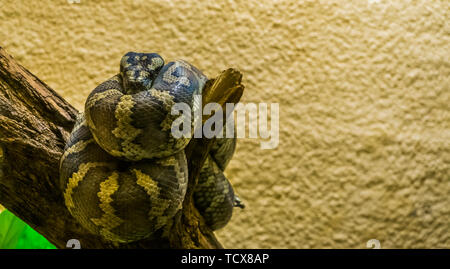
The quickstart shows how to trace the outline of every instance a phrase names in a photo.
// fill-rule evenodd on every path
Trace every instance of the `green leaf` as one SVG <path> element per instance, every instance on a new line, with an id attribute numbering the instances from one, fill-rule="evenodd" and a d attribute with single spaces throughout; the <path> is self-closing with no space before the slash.
<path id="1" fill-rule="evenodd" d="M 0 249 L 55 249 L 57 248 L 48 241 L 48 240 L 33 229 L 20 219 L 5 209 L 0 215 Z"/>
<path id="2" fill-rule="evenodd" d="M 52 244 L 44 237 L 29 226 L 27 225 L 26 229 L 23 232 L 16 246 L 17 249 L 56 249 L 56 247 Z"/>
<path id="3" fill-rule="evenodd" d="M 9 211 L 5 210 L 0 215 L 0 249 L 11 249 L 15 248 L 23 231 L 25 230 L 26 224 L 15 216 Z"/>

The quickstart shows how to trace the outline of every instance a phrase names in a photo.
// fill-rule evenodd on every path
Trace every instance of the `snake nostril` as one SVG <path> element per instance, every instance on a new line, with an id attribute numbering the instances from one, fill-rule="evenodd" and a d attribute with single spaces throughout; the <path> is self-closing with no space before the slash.
<path id="1" fill-rule="evenodd" d="M 142 66 L 137 67 L 139 68 L 133 67 L 131 68 L 123 71 L 122 73 L 123 81 L 123 86 L 127 94 L 130 94 L 138 92 L 148 88 L 151 87 L 154 79 L 154 76 L 149 72 L 145 70 L 143 70 Z"/>

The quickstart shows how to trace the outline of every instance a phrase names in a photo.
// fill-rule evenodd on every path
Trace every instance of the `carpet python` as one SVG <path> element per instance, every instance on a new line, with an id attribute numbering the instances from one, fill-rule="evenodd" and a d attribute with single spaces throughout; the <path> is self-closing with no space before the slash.
<path id="1" fill-rule="evenodd" d="M 188 174 L 187 162 L 184 149 L 191 139 L 182 137 L 176 140 L 171 134 L 171 124 L 177 118 L 170 114 L 173 104 L 181 102 L 188 104 L 193 114 L 200 106 L 194 102 L 194 94 L 201 94 L 207 78 L 202 72 L 187 62 L 179 60 L 166 64 L 159 54 L 129 52 L 122 57 L 120 65 L 120 73 L 97 86 L 89 95 L 86 101 L 84 113 L 80 113 L 68 140 L 60 162 L 60 183 L 66 206 L 75 219 L 89 231 L 111 241 L 124 243 L 139 240 L 157 234 L 167 236 L 175 218 L 179 215 L 187 188 Z M 201 170 L 198 182 L 194 191 L 194 204 L 204 218 L 207 225 L 214 230 L 225 226 L 231 217 L 234 206 L 243 206 L 223 172 L 235 151 L 236 138 L 216 138 L 205 163 Z"/>

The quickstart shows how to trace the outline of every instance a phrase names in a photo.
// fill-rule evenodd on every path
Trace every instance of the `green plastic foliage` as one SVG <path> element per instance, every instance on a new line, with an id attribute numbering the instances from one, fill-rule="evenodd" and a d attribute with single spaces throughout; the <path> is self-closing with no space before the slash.
<path id="1" fill-rule="evenodd" d="M 16 246 L 22 233 L 25 232 L 26 224 L 16 217 L 10 212 L 5 210 L 0 215 L 0 249 L 14 249 Z"/>
<path id="2" fill-rule="evenodd" d="M 34 230 L 24 222 L 10 212 L 6 210 L 0 213 L 0 249 L 55 249 L 55 246 L 50 243 L 41 235 Z"/>

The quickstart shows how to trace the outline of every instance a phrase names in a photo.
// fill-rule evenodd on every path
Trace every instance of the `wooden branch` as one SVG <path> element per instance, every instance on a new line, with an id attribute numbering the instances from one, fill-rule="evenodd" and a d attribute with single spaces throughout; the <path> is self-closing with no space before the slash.
<path id="1" fill-rule="evenodd" d="M 39 79 L 19 64 L 0 46 L 0 203 L 45 237 L 58 248 L 66 248 L 66 244 L 69 239 L 79 239 L 82 248 L 221 248 L 221 245 L 194 206 L 192 196 L 198 175 L 211 146 L 212 139 L 192 139 L 185 150 L 189 168 L 189 182 L 186 197 L 183 203 L 182 213 L 178 215 L 168 239 L 155 237 L 127 244 L 114 244 L 88 232 L 71 216 L 65 206 L 59 183 L 59 162 L 65 143 L 74 124 L 77 110 Z M 233 69 L 227 69 L 215 80 L 208 81 L 203 97 L 204 104 L 208 102 L 216 102 L 224 106 L 227 102 L 237 103 L 242 95 L 241 74 Z"/>

